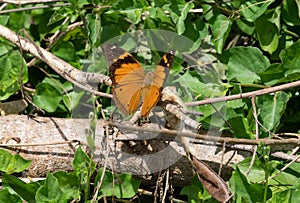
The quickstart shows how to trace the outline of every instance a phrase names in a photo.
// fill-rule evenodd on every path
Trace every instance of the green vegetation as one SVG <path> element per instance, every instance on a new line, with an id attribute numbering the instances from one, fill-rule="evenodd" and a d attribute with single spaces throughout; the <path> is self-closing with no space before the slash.
<path id="1" fill-rule="evenodd" d="M 143 36 L 135 40 L 134 36 L 118 43 L 134 53 L 136 47 L 144 47 L 145 40 L 152 49 L 162 45 L 166 49 L 176 47 L 176 58 L 169 77 L 168 85 L 174 85 L 185 102 L 199 101 L 210 98 L 241 94 L 285 84 L 289 84 L 300 79 L 300 2 L 296 0 L 277 1 L 273 0 L 241 0 L 227 1 L 199 0 L 187 2 L 183 0 L 159 1 L 147 1 L 115 0 L 111 1 L 93 0 L 67 0 L 63 6 L 47 4 L 28 4 L 20 6 L 8 3 L 0 12 L 0 24 L 16 32 L 25 29 L 32 41 L 64 60 L 79 70 L 108 75 L 108 68 L 102 52 L 95 51 L 99 46 L 115 37 L 148 29 L 169 31 L 178 36 L 188 38 L 193 43 L 182 43 L 174 38 L 170 39 L 168 35 L 151 35 L 146 41 Z M 48 173 L 45 180 L 36 182 L 26 183 L 11 175 L 28 169 L 30 162 L 17 155 L 12 155 L 0 148 L 0 167 L 2 179 L 2 188 L 0 192 L 0 202 L 70 202 L 74 200 L 89 202 L 96 195 L 100 198 L 114 196 L 120 199 L 133 198 L 140 186 L 140 182 L 135 180 L 128 173 L 117 176 L 102 168 L 96 172 L 96 164 L 79 147 L 75 153 L 73 165 L 74 172 L 59 171 L 54 173 Z M 205 131 L 215 127 L 223 132 L 230 133 L 232 137 L 249 139 L 273 137 L 281 133 L 300 134 L 300 117 L 299 86 L 291 88 L 285 87 L 271 94 L 253 95 L 254 103 L 248 98 L 192 107 L 191 110 L 202 112 L 204 116 L 197 118 Z M 31 98 L 34 104 L 43 110 L 46 116 L 68 118 L 72 116 L 82 100 L 86 100 L 85 94 L 71 83 L 63 78 L 40 59 L 36 59 L 29 53 L 21 52 L 17 46 L 9 41 L 0 32 L 0 102 L 6 102 L 21 98 L 20 80 L 25 87 L 24 94 Z M 247 158 L 243 161 L 232 166 L 235 170 L 227 182 L 234 202 L 298 202 L 300 198 L 300 164 L 296 162 L 277 175 L 290 161 L 271 157 L 270 146 L 259 145 L 254 162 L 248 174 L 251 158 Z M 183 187 L 181 194 L 187 196 L 188 202 L 215 202 L 195 177 L 191 186 Z M 155 64 L 162 55 L 161 50 L 154 49 L 142 54 L 137 52 L 136 58 L 143 64 Z M 106 111 L 111 109 L 110 99 L 102 97 L 94 98 Z M 94 194 L 90 187 L 93 180 L 95 188 L 101 181 L 100 193 Z M 109 93 L 110 88 L 100 83 L 99 91 Z M 30 104 L 23 113 L 28 114 L 33 110 L 34 106 Z M 93 134 L 88 141 L 93 150 Z M 103 172 L 105 172 L 104 180 L 99 181 Z M 11 9 L 22 8 L 19 12 Z M 292 151 L 282 151 L 289 155 Z M 95 104 L 95 100 L 89 99 L 91 103 Z M 192 56 L 190 60 L 184 56 Z M 91 176 L 97 172 L 96 178 Z M 76 116 L 83 117 L 79 112 Z"/>

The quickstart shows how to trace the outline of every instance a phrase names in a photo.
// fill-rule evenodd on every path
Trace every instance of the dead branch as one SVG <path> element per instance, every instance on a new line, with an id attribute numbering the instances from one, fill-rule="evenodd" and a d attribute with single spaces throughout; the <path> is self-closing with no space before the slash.
<path id="1" fill-rule="evenodd" d="M 253 140 L 241 138 L 221 137 L 214 136 L 210 136 L 203 134 L 198 134 L 191 132 L 181 132 L 176 130 L 158 129 L 146 129 L 129 125 L 127 125 L 124 123 L 108 122 L 109 125 L 117 127 L 122 130 L 129 130 L 140 133 L 138 134 L 140 135 L 136 137 L 134 136 L 129 138 L 133 140 L 154 139 L 171 140 L 178 135 L 181 136 L 197 139 L 202 140 L 211 141 L 219 143 L 233 144 L 256 145 L 260 144 L 269 145 L 285 145 L 287 144 L 300 145 L 300 139 L 293 138 L 285 139 L 278 139 L 264 138 Z M 165 135 L 167 136 L 155 137 L 151 137 L 151 135 L 156 133 L 160 133 L 161 135 Z"/>
<path id="2" fill-rule="evenodd" d="M 31 120 L 26 116 L 16 115 L 0 116 L 0 147 L 8 149 L 14 153 L 18 153 L 25 158 L 32 160 L 31 167 L 26 174 L 31 177 L 43 177 L 48 172 L 60 170 L 68 171 L 72 170 L 72 163 L 74 156 L 74 149 L 80 143 L 83 148 L 87 150 L 87 144 L 86 131 L 89 127 L 89 123 L 88 119 L 71 119 L 55 118 L 37 117 Z M 119 128 L 125 133 L 116 133 L 112 136 L 104 137 L 105 122 L 99 121 L 96 128 L 95 153 L 95 161 L 99 163 L 99 166 L 103 166 L 105 162 L 105 154 L 109 151 L 108 165 L 108 169 L 116 171 L 131 172 L 134 174 L 139 174 L 151 183 L 155 183 L 156 178 L 142 175 L 151 174 L 151 166 L 155 165 L 157 166 L 176 155 L 178 159 L 172 164 L 171 169 L 172 184 L 176 185 L 189 184 L 191 180 L 192 168 L 189 161 L 185 156 L 185 151 L 176 140 L 169 141 L 169 146 L 172 147 L 167 157 L 159 157 L 160 161 L 153 163 L 153 161 L 142 159 L 140 153 L 147 150 L 147 146 L 129 146 L 123 143 L 129 143 L 133 140 L 138 140 L 145 139 L 145 135 L 141 136 L 136 131 L 142 128 L 133 128 L 134 132 L 124 131 L 122 127 Z M 235 139 L 236 141 L 234 145 L 226 143 L 226 150 L 224 155 L 222 151 L 222 144 L 216 143 L 214 139 L 209 139 L 213 136 L 201 135 L 204 140 L 194 140 L 189 143 L 192 152 L 198 159 L 203 160 L 217 171 L 223 156 L 223 172 L 222 177 L 229 177 L 231 169 L 227 164 L 237 163 L 250 156 L 253 152 L 251 145 L 237 145 L 239 139 Z M 159 136 L 155 136 L 155 131 L 143 128 L 143 131 L 148 132 L 148 138 L 153 139 L 146 141 L 156 150 L 160 151 L 167 147 L 161 144 L 175 136 L 169 133 L 163 134 Z M 278 151 L 272 151 L 271 156 L 286 160 L 295 159 L 296 156 L 284 154 L 281 148 L 277 148 Z M 285 147 L 285 150 L 291 150 L 295 145 L 295 140 L 291 139 L 285 140 L 286 145 L 279 145 Z M 108 151 L 104 140 L 107 141 L 110 148 Z M 124 150 L 129 157 L 121 156 Z M 273 141 L 282 144 L 282 140 L 275 140 Z M 154 153 L 148 150 L 148 153 Z M 207 140 L 214 140 L 213 142 Z M 275 145 L 272 149 L 277 147 Z"/>
<path id="3" fill-rule="evenodd" d="M 293 82 L 285 84 L 259 90 L 250 92 L 233 95 L 221 97 L 207 99 L 199 101 L 191 102 L 185 102 L 186 106 L 196 106 L 213 103 L 230 101 L 231 100 L 246 98 L 268 94 L 292 88 L 300 86 L 300 81 L 296 81 L 294 82 Z"/>
<path id="4" fill-rule="evenodd" d="M 14 32 L 2 25 L 0 25 L 0 31 L 1 29 L 0 35 L 18 46 L 23 50 L 32 54 L 39 59 L 43 61 L 48 64 L 51 68 L 67 80 L 71 81 L 75 85 L 96 95 L 111 98 L 112 96 L 108 94 L 96 91 L 87 87 L 89 83 L 89 78 L 93 78 L 95 81 L 95 76 L 99 82 L 105 84 L 109 86 L 111 85 L 111 81 L 108 76 L 96 73 L 86 73 L 79 70 L 75 68 L 61 59 L 52 54 L 44 49 L 39 47 L 31 41 L 19 36 Z"/>
<path id="5" fill-rule="evenodd" d="M 38 4 L 42 3 L 57 2 L 66 2 L 62 0 L 0 0 L 4 3 L 8 3 L 17 5 L 30 4 Z"/>
<path id="6" fill-rule="evenodd" d="M 65 4 L 58 4 L 46 5 L 42 5 L 30 7 L 27 7 L 17 8 L 5 10 L 1 10 L 0 13 L 1 14 L 16 12 L 24 11 L 28 10 L 41 9 L 49 8 L 58 7 L 69 6 L 72 4 L 68 3 L 63 3 Z"/>
<path id="7" fill-rule="evenodd" d="M 74 156 L 74 149 L 80 143 L 88 152 L 87 141 L 87 129 L 89 129 L 89 119 L 65 119 L 59 118 L 37 117 L 31 120 L 26 116 L 14 115 L 0 116 L 0 141 L 1 143 L 0 147 L 8 149 L 14 153 L 18 153 L 26 159 L 32 160 L 31 166 L 26 175 L 32 177 L 43 177 L 48 172 L 60 170 L 68 171 L 72 170 L 72 163 Z M 115 139 L 112 135 L 105 137 L 104 132 L 105 125 L 103 121 L 99 121 L 97 124 L 95 146 L 96 146 L 95 157 L 95 161 L 102 167 L 105 162 L 105 154 L 109 151 L 109 156 L 107 160 L 107 165 L 108 169 L 118 172 L 126 172 L 141 176 L 149 174 L 154 170 L 163 169 L 164 164 L 173 158 L 174 162 L 170 162 L 172 182 L 179 185 L 183 182 L 188 183 L 191 181 L 192 167 L 187 159 L 184 157 L 185 153 L 182 147 L 174 140 L 167 145 L 158 140 L 149 141 L 152 145 L 152 152 L 143 146 L 140 147 L 127 145 L 127 141 L 123 142 Z M 158 153 L 167 149 L 169 152 L 164 156 L 157 156 L 158 161 L 154 158 L 148 159 L 141 155 L 142 151 L 149 153 Z M 211 163 L 218 162 L 219 154 L 213 157 L 198 157 L 199 159 L 208 161 Z M 228 159 L 231 158 L 232 152 L 224 154 L 226 155 L 225 161 L 229 163 L 234 163 Z M 240 161 L 244 158 L 239 154 L 233 161 Z M 229 167 L 225 167 L 224 173 L 230 173 Z M 110 148 L 106 148 L 106 140 Z M 195 144 L 195 146 L 200 146 L 200 144 Z M 194 151 L 202 151 L 196 149 Z"/>
<path id="8" fill-rule="evenodd" d="M 0 35 L 23 49 L 23 50 L 32 54 L 36 57 L 45 62 L 59 74 L 66 79 L 70 81 L 81 88 L 90 92 L 96 95 L 112 98 L 111 94 L 107 94 L 95 91 L 85 86 L 87 84 L 92 80 L 110 86 L 112 82 L 108 76 L 96 73 L 86 73 L 74 68 L 74 67 L 47 51 L 42 48 L 37 47 L 34 43 L 21 37 L 20 38 L 20 42 L 18 41 L 18 37 L 16 33 L 1 25 L 0 26 Z M 287 89 L 300 86 L 300 81 L 296 81 L 290 83 L 264 89 L 250 92 L 233 95 L 222 97 L 207 99 L 201 101 L 191 102 L 186 102 L 185 105 L 188 106 L 195 106 L 213 103 L 219 102 L 223 102 L 238 99 L 247 98 L 255 96 L 258 96 L 284 90 Z"/>

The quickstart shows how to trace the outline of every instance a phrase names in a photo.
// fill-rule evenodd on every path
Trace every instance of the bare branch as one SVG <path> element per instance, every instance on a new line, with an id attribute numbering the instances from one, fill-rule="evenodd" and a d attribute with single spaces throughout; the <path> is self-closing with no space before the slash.
<path id="1" fill-rule="evenodd" d="M 85 87 L 89 82 L 88 78 L 90 77 L 97 78 L 98 82 L 105 84 L 109 86 L 111 85 L 111 81 L 109 77 L 105 75 L 94 73 L 89 74 L 81 71 L 75 68 L 61 59 L 49 52 L 44 49 L 37 46 L 32 42 L 20 36 L 19 35 L 19 40 L 17 34 L 4 26 L 0 24 L 0 31 L 1 29 L 0 35 L 18 46 L 23 50 L 32 54 L 36 57 L 48 64 L 51 68 L 59 74 L 66 79 L 70 81 L 77 86 L 92 93 L 96 95 L 111 98 L 113 97 L 109 94 L 104 93 L 95 91 L 90 88 Z M 19 41 L 20 38 L 20 43 Z"/>
<path id="2" fill-rule="evenodd" d="M 300 86 L 300 81 L 296 81 L 294 82 L 293 82 L 277 86 L 251 92 L 244 93 L 233 95 L 221 97 L 206 99 L 201 101 L 191 102 L 185 102 L 186 106 L 198 106 L 206 104 L 221 102 L 223 102 L 238 99 L 247 98 L 251 97 L 258 96 L 275 92 Z"/>
<path id="3" fill-rule="evenodd" d="M 135 132 L 139 132 L 138 136 L 136 135 L 129 134 L 127 138 L 129 140 L 143 140 L 147 139 L 166 140 L 172 140 L 176 136 L 182 136 L 196 139 L 215 142 L 220 143 L 233 144 L 256 145 L 260 144 L 269 145 L 284 145 L 289 144 L 300 145 L 300 139 L 291 138 L 287 139 L 278 139 L 264 138 L 253 140 L 241 138 L 222 137 L 210 136 L 204 134 L 198 134 L 191 132 L 181 132 L 176 130 L 158 129 L 152 129 L 137 127 L 131 125 L 127 125 L 124 123 L 108 122 L 108 125 L 117 127 L 121 130 L 130 130 Z M 157 134 L 159 132 L 160 136 L 153 137 L 153 134 Z"/>
<path id="4" fill-rule="evenodd" d="M 36 4 L 54 2 L 66 2 L 62 0 L 0 0 L 4 3 L 8 3 L 17 5 L 30 4 Z"/>
<path id="5" fill-rule="evenodd" d="M 0 11 L 0 14 L 10 13 L 14 12 L 18 12 L 27 10 L 42 9 L 47 8 L 60 7 L 69 6 L 72 4 L 68 3 L 63 3 L 65 4 L 61 4 L 45 5 L 38 6 L 28 7 L 17 8 L 6 10 L 4 10 Z"/>

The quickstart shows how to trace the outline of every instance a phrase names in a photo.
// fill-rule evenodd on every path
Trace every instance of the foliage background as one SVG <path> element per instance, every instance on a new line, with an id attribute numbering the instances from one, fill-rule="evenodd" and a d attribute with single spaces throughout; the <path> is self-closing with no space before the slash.
<path id="1" fill-rule="evenodd" d="M 205 57 L 196 56 L 195 65 L 188 68 L 182 60 L 177 59 L 171 73 L 172 81 L 190 90 L 191 95 L 184 97 L 185 101 L 200 100 L 209 97 L 216 97 L 243 93 L 299 80 L 300 76 L 300 3 L 296 0 L 287 0 L 283 1 L 269 0 L 264 1 L 256 0 L 213 1 L 209 0 L 191 1 L 176 0 L 166 1 L 133 1 L 69 0 L 63 3 L 59 2 L 53 3 L 17 5 L 7 4 L 0 12 L 0 23 L 16 32 L 24 28 L 35 43 L 47 49 L 80 70 L 84 69 L 93 50 L 106 41 L 118 35 L 143 29 L 157 29 L 171 31 L 191 39 L 194 43 L 190 49 L 191 53 L 201 48 Z M 30 63 L 34 58 L 28 53 L 21 54 L 18 48 L 3 38 L 0 38 L 0 102 L 12 101 L 21 98 L 19 81 L 21 69 L 23 83 L 27 88 L 24 92 L 30 96 L 35 104 L 44 110 L 46 116 L 71 117 L 76 104 L 72 106 L 68 100 L 79 101 L 83 96 L 70 82 L 63 79 L 43 62 L 36 60 Z M 235 170 L 229 181 L 230 190 L 234 195 L 233 200 L 237 202 L 245 201 L 250 202 L 294 202 L 300 198 L 299 187 L 299 163 L 293 163 L 288 169 L 268 182 L 268 177 L 280 170 L 287 162 L 283 160 L 274 160 L 269 155 L 270 147 L 259 146 L 254 165 L 247 177 L 246 172 L 250 159 L 233 166 Z M 271 137 L 279 133 L 290 133 L 299 134 L 300 116 L 299 88 L 293 88 L 267 95 L 256 97 L 255 102 L 259 124 L 259 138 Z M 226 106 L 215 104 L 218 111 L 224 113 L 227 125 L 223 126 L 221 121 L 212 123 L 212 118 L 218 114 L 209 104 L 192 109 L 203 112 L 204 116 L 197 119 L 203 123 L 203 128 L 207 129 L 212 125 L 232 134 L 233 137 L 255 139 L 256 121 L 253 115 L 254 108 L 249 98 L 226 102 Z M 188 195 L 190 202 L 211 198 L 204 195 L 193 196 L 186 191 L 196 191 L 192 194 L 203 194 L 199 187 L 194 187 L 193 190 L 183 190 L 182 194 Z M 98 73 L 107 74 L 107 66 L 100 63 L 96 70 Z M 98 98 L 104 109 L 110 107 L 110 100 L 103 98 Z M 109 93 L 109 87 L 100 84 L 99 90 Z M 155 52 L 150 55 L 150 61 L 156 57 L 161 54 Z M 24 113 L 28 114 L 34 108 L 30 105 Z M 55 178 L 50 175 L 46 179 L 55 182 Z M 90 66 L 87 70 L 92 71 L 94 67 Z M 72 198 L 81 196 L 76 193 Z M 42 193 L 46 186 L 38 191 Z M 8 191 L 1 190 L 2 195 Z M 16 7 L 22 10 L 15 11 Z"/>

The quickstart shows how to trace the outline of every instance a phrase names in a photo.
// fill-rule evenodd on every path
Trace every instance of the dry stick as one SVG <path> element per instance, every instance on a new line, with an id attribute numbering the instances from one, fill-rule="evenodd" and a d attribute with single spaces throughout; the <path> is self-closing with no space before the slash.
<path id="1" fill-rule="evenodd" d="M 263 89 L 251 92 L 244 93 L 227 96 L 215 98 L 212 98 L 194 102 L 185 102 L 186 106 L 196 106 L 213 103 L 219 102 L 223 102 L 238 99 L 247 98 L 255 96 L 258 96 L 275 92 L 300 86 L 300 80 L 298 81 L 297 81 L 281 85 Z"/>
<path id="2" fill-rule="evenodd" d="M 165 203 L 165 201 L 168 189 L 169 189 L 169 177 L 170 179 L 169 175 L 169 171 L 170 173 L 169 167 L 166 172 L 166 178 L 165 189 L 163 195 L 163 197 L 161 201 L 163 203 Z"/>
<path id="3" fill-rule="evenodd" d="M 98 194 L 103 182 L 107 166 L 108 162 L 109 149 L 109 145 L 108 140 L 106 140 L 106 147 L 105 160 L 102 173 L 100 178 L 97 184 L 97 186 L 94 190 L 94 194 L 92 199 L 91 202 L 94 203 L 92 202 L 97 202 L 97 200 Z M 109 138 L 109 132 L 108 125 L 105 125 L 106 139 L 110 139 Z M 104 113 L 102 109 L 101 110 L 101 114 L 105 122 L 106 122 L 106 118 Z M 104 201 L 106 201 L 105 199 Z M 114 175 L 113 176 L 114 178 Z"/>
<path id="4" fill-rule="evenodd" d="M 67 144 L 74 143 L 83 144 L 78 140 L 70 140 L 66 141 L 60 141 L 56 142 L 44 143 L 35 143 L 19 144 L 0 144 L 0 147 L 21 147 L 25 146 L 23 147 L 34 146 L 45 146 L 52 145 Z"/>
<path id="5" fill-rule="evenodd" d="M 90 75 L 82 72 L 76 69 L 69 64 L 60 59 L 49 52 L 41 48 L 36 48 L 35 44 L 24 39 L 20 37 L 20 43 L 24 50 L 32 54 L 38 58 L 44 61 L 51 67 L 59 74 L 63 77 L 72 82 L 76 85 L 83 89 L 88 91 L 96 95 L 111 98 L 113 97 L 109 94 L 104 93 L 95 91 L 85 87 L 83 84 L 88 82 L 87 77 L 97 78 L 100 84 L 101 83 L 111 86 L 111 81 L 109 77 L 105 75 L 99 74 L 94 74 Z M 247 98 L 253 96 L 257 96 L 295 87 L 300 86 L 300 81 L 294 82 L 277 86 L 251 92 L 222 97 L 208 99 L 200 101 L 192 102 L 187 102 L 185 106 L 195 106 L 207 104 L 232 100 L 236 99 Z M 16 33 L 15 33 L 4 26 L 0 24 L 0 36 L 4 37 L 15 44 L 19 46 L 17 37 Z M 40 54 L 41 52 L 44 58 L 48 60 L 45 61 Z"/>
<path id="6" fill-rule="evenodd" d="M 237 150 L 241 151 L 250 152 L 248 153 L 253 153 L 253 147 L 250 145 L 239 145 L 237 144 L 233 145 L 229 145 L 226 143 L 225 142 L 226 148 L 228 148 L 237 151 Z M 280 159 L 286 160 L 289 161 L 293 160 L 295 157 L 295 155 L 288 154 L 281 152 L 272 152 L 270 155 L 273 157 Z M 196 142 L 194 142 L 192 143 L 205 145 L 211 146 L 214 146 L 223 147 L 223 145 L 219 143 L 204 141 L 200 141 L 199 140 Z M 227 163 L 223 164 L 227 166 L 230 161 L 230 158 L 229 158 Z M 300 158 L 299 160 L 296 160 L 296 162 L 300 162 Z M 234 155 L 233 153 L 232 157 Z"/>
<path id="7" fill-rule="evenodd" d="M 2 0 L 3 3 L 8 3 L 17 5 L 28 4 L 39 4 L 43 3 L 56 2 L 60 2 L 63 0 Z"/>
<path id="8" fill-rule="evenodd" d="M 22 29 L 18 32 L 17 37 L 18 41 L 17 42 L 20 50 L 21 58 L 21 62 L 20 75 L 20 79 L 19 81 L 20 85 L 20 89 L 22 97 L 26 102 L 28 106 L 28 102 L 29 103 L 35 108 L 29 113 L 29 117 L 33 111 L 37 109 L 38 110 L 44 114 L 45 114 L 44 110 L 43 110 L 33 103 L 29 96 L 25 95 L 24 92 L 23 77 L 23 66 L 24 68 L 23 59 L 23 52 L 22 45 L 20 39 L 20 32 L 22 32 L 26 35 L 28 36 L 28 35 L 25 29 Z"/>
<path id="9" fill-rule="evenodd" d="M 278 175 L 286 169 L 293 163 L 297 161 L 300 157 L 300 154 L 296 156 L 292 161 L 287 164 L 273 175 L 271 176 L 270 176 L 268 180 L 270 180 L 277 176 Z M 265 181 L 262 182 L 265 183 Z"/>
<path id="10" fill-rule="evenodd" d="M 0 35 L 15 44 L 20 47 L 20 45 L 23 50 L 32 54 L 36 57 L 48 64 L 52 69 L 66 79 L 70 81 L 75 85 L 79 87 L 96 95 L 109 98 L 112 98 L 112 95 L 92 90 L 81 84 L 86 84 L 90 81 L 87 80 L 87 74 L 75 68 L 61 59 L 55 56 L 49 52 L 44 49 L 37 46 L 32 42 L 21 37 L 20 38 L 20 44 L 18 43 L 18 38 L 15 32 L 14 32 L 2 25 L 0 25 L 0 31 L 1 29 Z M 98 81 L 109 86 L 111 85 L 111 81 L 109 77 L 105 75 L 99 74 L 93 74 L 98 76 Z"/>
<path id="11" fill-rule="evenodd" d="M 71 4 L 69 3 L 66 3 L 62 4 L 58 4 L 46 5 L 38 6 L 18 8 L 6 10 L 0 11 L 0 14 L 2 14 L 16 12 L 24 11 L 29 10 L 39 9 L 48 8 L 58 7 L 71 6 Z"/>
<path id="12" fill-rule="evenodd" d="M 255 96 L 253 97 L 251 97 L 251 101 L 253 109 L 253 115 L 255 120 L 256 134 L 255 139 L 258 140 L 259 138 L 259 128 L 258 123 L 257 112 L 255 102 Z M 256 144 L 253 148 L 253 152 L 251 161 L 249 166 L 246 172 L 246 176 L 247 175 L 249 174 L 252 167 L 254 163 L 257 150 L 257 146 Z"/>
<path id="13" fill-rule="evenodd" d="M 7 5 L 7 3 L 3 3 L 0 7 L 0 11 L 4 9 Z"/>
<path id="14" fill-rule="evenodd" d="M 218 176 L 221 177 L 221 173 L 223 164 L 224 158 L 226 147 L 226 142 L 224 142 L 222 146 L 222 154 L 220 162 L 220 164 L 218 172 Z"/>
<path id="15" fill-rule="evenodd" d="M 124 123 L 111 122 L 107 122 L 108 125 L 113 126 L 120 128 L 120 130 L 130 130 L 143 133 L 148 132 L 149 132 L 149 134 L 155 133 L 159 133 L 163 135 L 161 139 L 167 140 L 171 140 L 176 136 L 182 136 L 197 139 L 216 142 L 222 143 L 226 142 L 228 144 L 238 144 L 253 145 L 257 145 L 261 143 L 265 145 L 282 145 L 291 144 L 300 145 L 300 139 L 298 139 L 292 138 L 279 140 L 267 138 L 263 138 L 255 140 L 246 139 L 240 138 L 222 137 L 208 136 L 204 134 L 198 134 L 190 132 L 181 132 L 176 130 L 158 129 L 150 129 L 125 125 Z M 158 139 L 156 136 L 154 139 Z"/>
<path id="16" fill-rule="evenodd" d="M 83 22 L 77 22 L 72 24 L 68 26 L 67 26 L 66 30 L 62 32 L 61 30 L 56 31 L 48 40 L 46 38 L 46 41 L 49 41 L 49 45 L 44 49 L 47 50 L 47 51 L 53 47 L 56 42 L 68 33 L 78 27 L 79 27 L 83 25 Z M 37 58 L 33 58 L 30 62 L 27 63 L 28 66 L 31 66 L 36 62 Z M 65 20 L 70 18 L 66 18 L 63 23 L 61 24 L 64 25 L 67 21 L 68 20 Z"/>

